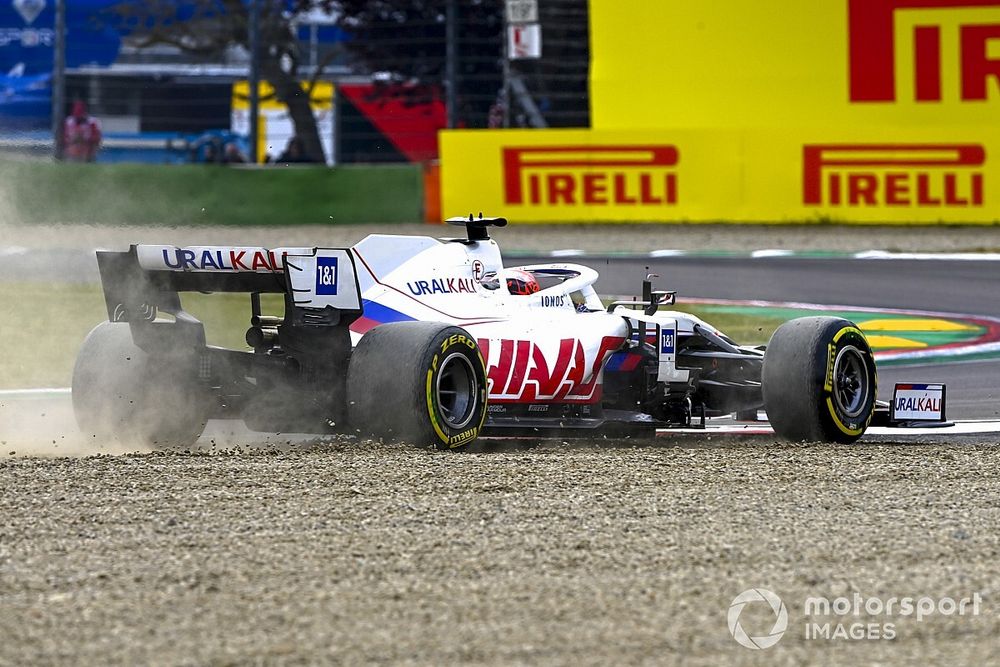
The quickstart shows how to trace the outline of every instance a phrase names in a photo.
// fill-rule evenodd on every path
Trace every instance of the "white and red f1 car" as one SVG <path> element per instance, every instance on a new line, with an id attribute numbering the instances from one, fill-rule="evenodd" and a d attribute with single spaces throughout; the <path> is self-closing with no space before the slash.
<path id="1" fill-rule="evenodd" d="M 786 438 L 852 442 L 863 434 L 877 412 L 875 359 L 863 333 L 849 321 L 828 317 L 801 318 L 780 326 L 766 348 L 741 346 L 701 319 L 672 309 L 674 293 L 653 290 L 647 279 L 641 299 L 604 305 L 594 288 L 598 273 L 582 265 L 559 263 L 507 268 L 488 228 L 506 226 L 505 218 L 450 219 L 466 228 L 467 238 L 440 240 L 428 237 L 372 235 L 350 248 L 282 248 L 135 246 L 124 252 L 97 252 L 109 319 L 92 330 L 79 353 L 73 377 L 73 403 L 80 427 L 94 434 L 172 445 L 193 443 L 209 418 L 242 419 L 250 429 L 274 432 L 359 433 L 451 448 L 465 447 L 482 435 L 593 435 L 600 432 L 649 434 L 657 428 L 690 427 L 722 414 L 754 415 L 763 407 L 776 433 Z M 248 350 L 231 350 L 206 345 L 203 324 L 182 309 L 179 291 L 250 293 Z M 284 294 L 284 315 L 261 314 L 260 294 Z"/>

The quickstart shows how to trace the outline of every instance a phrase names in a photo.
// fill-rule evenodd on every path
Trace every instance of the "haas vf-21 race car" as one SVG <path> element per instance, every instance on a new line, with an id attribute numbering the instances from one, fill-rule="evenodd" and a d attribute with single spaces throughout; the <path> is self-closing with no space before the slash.
<path id="1" fill-rule="evenodd" d="M 506 225 L 506 219 L 469 217 L 449 220 L 466 228 L 465 238 L 440 240 L 421 236 L 371 235 L 350 248 L 289 248 L 133 246 L 126 252 L 97 252 L 109 319 L 90 332 L 80 351 L 73 374 L 73 404 L 80 428 L 98 436 L 172 446 L 193 444 L 209 419 L 238 419 L 257 432 L 353 433 L 448 448 L 466 447 L 482 436 L 650 435 L 657 429 L 704 425 L 706 418 L 729 414 L 752 418 L 763 408 L 777 435 L 796 440 L 851 442 L 862 436 L 876 412 L 876 371 L 872 352 L 862 332 L 849 321 L 828 317 L 801 318 L 780 326 L 766 348 L 742 346 L 699 318 L 672 309 L 674 293 L 653 290 L 647 279 L 640 299 L 604 305 L 594 288 L 597 271 L 566 262 L 506 268 L 488 229 Z M 207 345 L 203 324 L 182 308 L 180 292 L 248 292 L 250 315 L 246 349 L 234 350 Z M 283 315 L 261 313 L 261 294 L 283 294 Z"/>

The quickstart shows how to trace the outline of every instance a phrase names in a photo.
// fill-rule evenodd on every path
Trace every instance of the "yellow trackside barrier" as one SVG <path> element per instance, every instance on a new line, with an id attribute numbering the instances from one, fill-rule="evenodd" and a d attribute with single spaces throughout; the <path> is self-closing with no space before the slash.
<path id="1" fill-rule="evenodd" d="M 719 130 L 690 129 L 670 131 L 566 130 L 448 131 L 441 133 L 443 213 L 448 215 L 497 210 L 516 220 L 542 222 L 717 221 L 776 222 L 828 220 L 871 223 L 995 222 L 1000 216 L 1000 128 L 996 131 L 956 129 L 870 129 L 840 130 L 791 128 L 787 129 Z"/>

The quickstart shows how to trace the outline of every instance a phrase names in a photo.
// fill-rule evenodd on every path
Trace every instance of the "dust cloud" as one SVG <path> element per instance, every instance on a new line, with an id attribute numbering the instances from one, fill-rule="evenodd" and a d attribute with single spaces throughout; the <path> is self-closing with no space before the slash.
<path id="1" fill-rule="evenodd" d="M 120 454 L 132 452 L 149 451 L 148 447 L 114 441 L 103 441 L 93 436 L 85 436 L 77 426 L 68 392 L 43 392 L 14 394 L 10 392 L 0 392 L 0 458 L 30 456 L 56 457 L 61 456 L 85 456 L 101 454 Z"/>
<path id="2" fill-rule="evenodd" d="M 74 417 L 70 394 L 64 391 L 12 392 L 0 391 L 0 460 L 16 457 L 85 457 L 99 455 L 113 455 L 159 451 L 174 452 L 184 450 L 207 453 L 237 449 L 250 450 L 288 450 L 329 440 L 329 436 L 320 438 L 314 434 L 262 433 L 248 430 L 240 420 L 209 420 L 201 437 L 190 447 L 153 447 L 135 440 L 122 440 L 103 438 L 82 433 Z"/>

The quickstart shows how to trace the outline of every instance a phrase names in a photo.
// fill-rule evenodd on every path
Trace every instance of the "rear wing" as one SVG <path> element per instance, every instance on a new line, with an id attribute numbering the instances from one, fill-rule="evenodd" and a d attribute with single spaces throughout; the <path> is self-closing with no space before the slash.
<path id="1" fill-rule="evenodd" d="M 259 318 L 259 295 L 263 293 L 284 293 L 285 311 L 281 324 L 299 328 L 346 327 L 361 315 L 363 311 L 354 258 L 350 250 L 341 248 L 279 248 L 200 246 L 183 248 L 159 245 L 133 245 L 125 252 L 97 251 L 97 258 L 109 321 L 130 323 L 135 343 L 144 349 L 155 346 L 159 335 L 169 334 L 176 344 L 176 336 L 185 336 L 192 344 L 205 345 L 204 331 L 200 322 L 182 308 L 179 292 L 244 292 L 251 294 L 252 318 Z M 164 323 L 174 325 L 169 332 L 163 330 Z"/>

